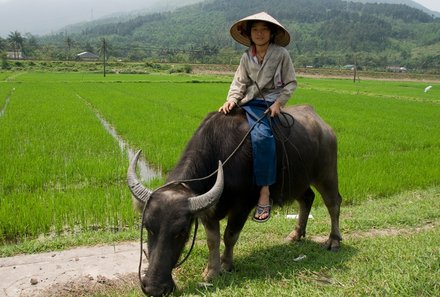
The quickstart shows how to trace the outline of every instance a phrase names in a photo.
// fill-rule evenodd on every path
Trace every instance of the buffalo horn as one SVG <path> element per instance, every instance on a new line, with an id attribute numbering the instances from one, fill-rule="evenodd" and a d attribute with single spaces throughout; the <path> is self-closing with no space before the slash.
<path id="1" fill-rule="evenodd" d="M 144 205 L 147 203 L 152 193 L 152 191 L 141 184 L 141 183 L 138 179 L 136 173 L 136 168 L 137 162 L 141 153 L 140 149 L 135 155 L 132 160 L 129 166 L 127 174 L 127 180 L 128 188 L 129 186 L 131 192 L 136 199 Z"/>
<path id="2" fill-rule="evenodd" d="M 219 163 L 216 182 L 212 188 L 206 193 L 195 197 L 189 198 L 189 208 L 192 213 L 196 213 L 210 207 L 216 203 L 220 197 L 223 191 L 224 183 L 224 179 L 222 163 L 219 160 Z"/>

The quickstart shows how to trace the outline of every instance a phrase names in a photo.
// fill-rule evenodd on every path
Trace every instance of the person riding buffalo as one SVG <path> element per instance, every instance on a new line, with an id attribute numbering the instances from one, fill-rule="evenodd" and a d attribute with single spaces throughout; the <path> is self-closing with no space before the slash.
<path id="1" fill-rule="evenodd" d="M 266 222 L 270 217 L 272 204 L 269 187 L 276 182 L 277 163 L 276 154 L 276 142 L 272 129 L 272 122 L 280 113 L 282 108 L 290 98 L 297 85 L 296 76 L 292 61 L 286 47 L 290 42 L 290 34 L 278 21 L 264 11 L 244 18 L 236 22 L 230 29 L 231 36 L 238 42 L 248 47 L 242 56 L 229 90 L 226 101 L 218 110 L 227 115 L 233 108 L 240 107 L 245 110 L 249 126 L 253 128 L 251 135 L 254 180 L 257 186 L 261 186 L 259 198 L 253 219 L 258 222 Z"/>

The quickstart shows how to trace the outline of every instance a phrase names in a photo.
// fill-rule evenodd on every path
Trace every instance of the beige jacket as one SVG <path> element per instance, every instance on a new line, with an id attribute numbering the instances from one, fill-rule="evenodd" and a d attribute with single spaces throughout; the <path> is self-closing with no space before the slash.
<path id="1" fill-rule="evenodd" d="M 265 56 L 263 63 L 260 65 L 255 61 L 255 57 L 252 53 L 252 47 L 247 50 L 242 56 L 229 90 L 227 98 L 228 101 L 233 101 L 238 105 L 242 105 L 257 97 L 263 98 L 258 89 L 258 86 L 265 97 L 274 97 L 284 106 L 291 96 L 297 85 L 296 76 L 292 61 L 288 52 L 285 48 L 274 44 L 270 44 Z"/>

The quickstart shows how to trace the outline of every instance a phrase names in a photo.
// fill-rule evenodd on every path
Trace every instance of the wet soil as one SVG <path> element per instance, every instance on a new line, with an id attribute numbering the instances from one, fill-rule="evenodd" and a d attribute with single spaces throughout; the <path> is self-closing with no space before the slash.
<path id="1" fill-rule="evenodd" d="M 5 258 L 0 258 L 0 296 L 82 296 L 87 293 L 96 292 L 113 287 L 127 286 L 134 287 L 137 281 L 137 270 L 139 258 L 139 242 L 129 242 L 120 244 L 107 246 L 81 247 L 63 251 L 26 255 L 21 255 Z"/>

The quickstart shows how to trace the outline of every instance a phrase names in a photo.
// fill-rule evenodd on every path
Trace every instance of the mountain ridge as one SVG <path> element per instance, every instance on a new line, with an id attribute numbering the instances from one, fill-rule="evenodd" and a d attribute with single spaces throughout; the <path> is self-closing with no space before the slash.
<path id="1" fill-rule="evenodd" d="M 108 55 L 117 59 L 134 61 L 139 60 L 172 62 L 237 63 L 244 48 L 233 41 L 229 34 L 229 27 L 235 21 L 247 15 L 262 11 L 266 11 L 277 18 L 290 32 L 293 38 L 291 43 L 287 48 L 294 58 L 295 64 L 301 66 L 312 65 L 316 67 L 341 65 L 357 63 L 369 68 L 399 65 L 411 68 L 436 68 L 440 63 L 440 56 L 437 50 L 440 46 L 440 20 L 420 10 L 404 5 L 350 2 L 338 0 L 243 0 L 239 2 L 231 0 L 211 0 L 181 7 L 172 11 L 142 15 L 129 19 L 83 27 L 77 30 L 65 31 L 39 38 L 40 44 L 53 46 L 58 56 L 68 55 L 66 48 L 66 38 L 74 41 L 78 50 L 100 51 L 103 38 L 106 40 Z"/>
<path id="2" fill-rule="evenodd" d="M 76 31 L 75 27 L 79 25 L 82 26 L 102 21 L 108 22 L 111 21 L 111 18 L 119 18 L 125 16 L 129 18 L 134 16 L 135 17 L 141 15 L 152 13 L 171 11 L 178 8 L 202 2 L 208 2 L 210 1 L 198 0 L 187 0 L 186 2 L 176 1 L 176 3 L 182 3 L 178 6 L 174 6 L 173 1 L 172 3 L 168 3 L 162 7 L 154 7 L 147 9 L 132 11 L 121 13 L 115 13 L 113 17 L 112 15 L 102 17 L 95 21 L 87 22 L 83 22 L 75 24 L 71 24 L 64 27 L 56 31 L 62 31 L 69 30 Z M 440 12 L 433 11 L 418 3 L 414 1 L 410 0 L 351 0 L 352 2 L 367 3 L 396 4 L 395 5 L 403 4 L 422 11 L 428 14 L 436 17 L 440 17 Z M 173 7 L 173 9 L 170 8 Z"/>

